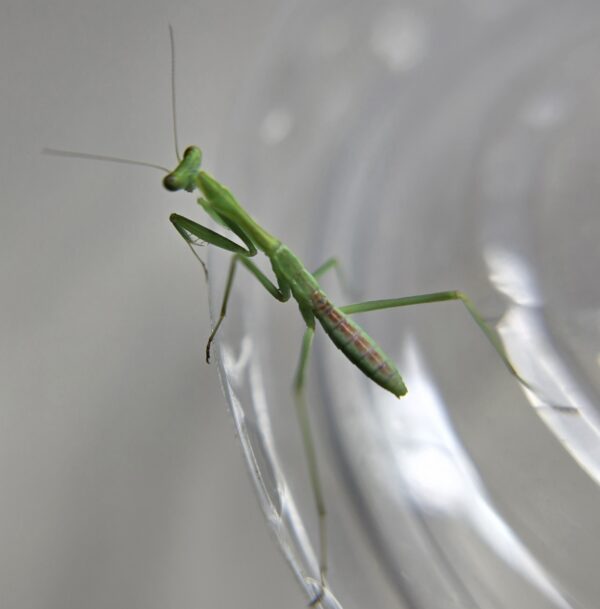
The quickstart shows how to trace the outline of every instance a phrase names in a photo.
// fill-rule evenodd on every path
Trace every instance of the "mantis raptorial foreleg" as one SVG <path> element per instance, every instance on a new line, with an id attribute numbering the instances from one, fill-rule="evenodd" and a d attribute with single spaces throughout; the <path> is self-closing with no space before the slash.
<path id="1" fill-rule="evenodd" d="M 282 303 L 290 299 L 290 287 L 284 282 L 278 280 L 278 287 L 266 277 L 266 275 L 248 258 L 255 255 L 257 251 L 252 242 L 238 225 L 225 219 L 224 220 L 228 227 L 246 243 L 248 250 L 216 232 L 204 226 L 177 214 L 172 214 L 170 220 L 200 261 L 206 273 L 206 268 L 203 261 L 197 256 L 193 247 L 200 241 L 211 244 L 228 251 L 235 252 L 231 260 L 219 317 L 208 339 L 206 347 L 206 361 L 210 363 L 210 349 L 215 336 L 227 312 L 227 307 L 235 274 L 237 263 L 241 262 L 258 280 L 272 296 Z"/>
<path id="2" fill-rule="evenodd" d="M 196 258 L 202 266 L 204 271 L 205 277 L 208 281 L 208 271 L 206 265 L 195 250 L 195 246 L 203 244 L 211 244 L 231 252 L 252 256 L 256 254 L 256 249 L 251 242 L 245 238 L 241 239 L 246 243 L 248 250 L 242 247 L 229 239 L 206 227 L 185 217 L 174 213 L 170 217 L 170 221 L 178 232 L 183 238 Z"/>

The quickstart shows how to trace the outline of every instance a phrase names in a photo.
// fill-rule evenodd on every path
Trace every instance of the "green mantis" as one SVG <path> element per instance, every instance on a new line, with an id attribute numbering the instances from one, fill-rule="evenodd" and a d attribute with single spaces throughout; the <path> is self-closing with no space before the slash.
<path id="1" fill-rule="evenodd" d="M 338 265 L 337 259 L 329 259 L 313 272 L 309 271 L 295 254 L 281 241 L 269 233 L 248 213 L 227 188 L 201 169 L 202 154 L 199 148 L 191 146 L 185 152 L 179 165 L 163 179 L 163 186 L 170 191 L 200 191 L 198 203 L 210 217 L 220 225 L 233 233 L 243 242 L 243 246 L 201 224 L 177 214 L 171 214 L 170 221 L 190 247 L 201 241 L 232 253 L 220 314 L 206 344 L 206 361 L 210 360 L 211 345 L 226 315 L 237 266 L 241 263 L 277 301 L 285 302 L 292 298 L 296 301 L 306 328 L 302 342 L 299 361 L 293 383 L 295 401 L 319 523 L 320 573 L 321 592 L 311 601 L 311 605 L 318 604 L 327 585 L 328 560 L 327 555 L 326 512 L 315 447 L 304 394 L 307 366 L 318 321 L 334 344 L 360 371 L 377 384 L 399 398 L 407 394 L 407 389 L 394 363 L 368 334 L 350 316 L 354 314 L 413 305 L 449 301 L 460 301 L 496 351 L 510 372 L 525 386 L 530 386 L 514 369 L 497 334 L 485 321 L 470 299 L 461 291 L 446 291 L 406 297 L 369 301 L 336 307 L 321 288 L 318 280 L 324 273 Z M 269 259 L 275 280 L 269 279 L 251 260 L 260 251 Z"/>
<path id="2" fill-rule="evenodd" d="M 176 168 L 166 174 L 162 185 L 169 191 L 199 192 L 198 203 L 207 215 L 223 229 L 235 235 L 241 244 L 214 230 L 178 214 L 171 214 L 170 221 L 191 249 L 201 241 L 232 254 L 219 317 L 211 332 L 206 345 L 206 361 L 210 360 L 212 344 L 225 318 L 238 266 L 244 267 L 279 302 L 295 300 L 305 327 L 298 364 L 293 381 L 293 392 L 319 525 L 319 563 L 320 591 L 310 602 L 311 606 L 319 604 L 327 587 L 328 562 L 325 501 L 320 477 L 316 450 L 304 393 L 309 359 L 318 322 L 335 345 L 359 370 L 383 389 L 400 398 L 408 391 L 395 364 L 376 342 L 351 318 L 355 314 L 436 302 L 460 301 L 500 357 L 511 374 L 525 386 L 531 387 L 517 372 L 511 363 L 498 336 L 464 293 L 454 290 L 404 297 L 362 302 L 336 307 L 319 285 L 319 279 L 327 272 L 339 266 L 337 259 L 329 259 L 311 273 L 296 255 L 279 239 L 272 235 L 255 220 L 226 187 L 201 168 L 202 154 L 198 147 L 190 146 L 185 151 Z M 270 262 L 274 278 L 269 278 L 252 260 L 260 251 Z M 55 154 L 146 165 L 150 164 L 94 155 L 49 151 Z"/>

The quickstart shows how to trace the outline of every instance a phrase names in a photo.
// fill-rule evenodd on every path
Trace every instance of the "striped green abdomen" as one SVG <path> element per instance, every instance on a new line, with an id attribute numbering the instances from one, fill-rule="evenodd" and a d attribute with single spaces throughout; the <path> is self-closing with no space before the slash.
<path id="1" fill-rule="evenodd" d="M 334 343 L 362 372 L 382 387 L 398 397 L 405 395 L 407 390 L 401 377 L 394 363 L 368 334 L 355 322 L 337 308 L 333 304 L 322 291 L 317 290 L 311 294 L 310 300 L 312 311 Z"/>

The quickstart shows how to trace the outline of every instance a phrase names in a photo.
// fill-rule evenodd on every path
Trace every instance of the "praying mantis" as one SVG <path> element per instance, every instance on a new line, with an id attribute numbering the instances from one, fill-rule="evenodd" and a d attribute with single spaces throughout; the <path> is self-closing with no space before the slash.
<path id="1" fill-rule="evenodd" d="M 339 266 L 337 258 L 330 258 L 311 273 L 296 255 L 283 242 L 272 235 L 253 218 L 226 187 L 200 168 L 202 159 L 201 149 L 191 145 L 185 151 L 182 159 L 175 169 L 164 178 L 163 185 L 169 191 L 199 191 L 198 203 L 213 220 L 239 237 L 244 246 L 238 244 L 219 233 L 179 214 L 171 214 L 170 221 L 191 248 L 200 241 L 232 253 L 220 313 L 206 344 L 206 362 L 210 361 L 211 345 L 226 315 L 237 266 L 244 266 L 276 300 L 283 303 L 294 298 L 306 327 L 302 341 L 299 361 L 293 381 L 295 402 L 319 524 L 319 564 L 321 589 L 309 606 L 318 604 L 327 586 L 327 564 L 326 509 L 309 415 L 304 393 L 307 368 L 317 321 L 338 349 L 365 375 L 385 390 L 400 398 L 408 391 L 394 362 L 382 349 L 350 316 L 354 314 L 421 304 L 452 301 L 460 301 L 492 345 L 511 374 L 527 387 L 531 388 L 528 382 L 519 375 L 511 363 L 498 335 L 487 323 L 466 294 L 457 290 L 444 291 L 413 296 L 369 301 L 337 307 L 329 298 L 319 284 L 319 278 L 328 271 Z M 260 251 L 269 259 L 276 281 L 268 278 L 251 259 Z"/>
<path id="2" fill-rule="evenodd" d="M 193 248 L 200 243 L 211 245 L 232 254 L 219 316 L 207 340 L 205 355 L 206 361 L 210 361 L 212 344 L 226 316 L 237 268 L 240 264 L 279 302 L 296 301 L 305 329 L 301 344 L 299 360 L 293 380 L 293 393 L 318 521 L 320 591 L 310 600 L 310 606 L 319 605 L 327 588 L 328 559 L 326 523 L 326 507 L 305 394 L 308 364 L 318 322 L 340 352 L 365 375 L 383 389 L 400 398 L 407 394 L 407 388 L 394 362 L 352 317 L 356 314 L 422 304 L 456 301 L 461 302 L 512 375 L 526 387 L 531 388 L 528 382 L 520 376 L 512 364 L 496 331 L 487 323 L 470 298 L 458 289 L 404 297 L 383 299 L 336 306 L 321 287 L 319 279 L 329 271 L 340 267 L 338 259 L 330 258 L 313 271 L 309 271 L 298 256 L 279 239 L 271 234 L 255 219 L 226 187 L 201 168 L 202 153 L 199 147 L 191 146 L 185 150 L 173 171 L 155 165 L 111 157 L 46 149 L 49 154 L 129 163 L 157 167 L 167 173 L 161 184 L 170 192 L 183 191 L 200 193 L 197 202 L 207 215 L 223 229 L 238 237 L 241 244 L 210 228 L 186 217 L 175 213 L 170 216 L 171 223 L 207 270 Z M 252 260 L 259 252 L 266 255 L 275 278 L 271 280 Z M 173 33 L 171 29 L 172 66 L 174 61 Z M 175 114 L 175 97 L 173 84 L 173 114 Z"/>

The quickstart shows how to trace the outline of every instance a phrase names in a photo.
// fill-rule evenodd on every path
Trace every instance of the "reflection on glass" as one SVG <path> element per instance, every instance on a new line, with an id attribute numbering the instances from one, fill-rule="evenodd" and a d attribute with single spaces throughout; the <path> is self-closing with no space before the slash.
<path id="1" fill-rule="evenodd" d="M 464 290 L 501 334 L 514 365 L 540 392 L 527 391 L 512 377 L 459 303 L 441 303 L 362 315 L 359 321 L 396 361 L 410 392 L 400 402 L 365 378 L 321 335 L 310 368 L 308 395 L 325 491 L 330 560 L 329 587 L 322 606 L 433 609 L 596 608 L 600 585 L 596 566 L 600 559 L 599 433 L 600 269 L 600 88 L 598 84 L 600 4 L 590 2 L 460 1 L 432 4 L 404 0 L 291 2 L 240 100 L 219 173 L 249 210 L 313 269 L 334 254 L 341 259 L 348 286 L 342 286 L 333 272 L 322 285 L 339 304 L 452 289 Z M 245 453 L 267 517 L 309 598 L 315 598 L 319 553 L 316 517 L 290 391 L 303 328 L 296 305 L 275 303 L 257 282 L 239 272 L 220 345 L 222 374 Z M 212 278 L 224 278 L 228 259 L 212 255 Z M 223 285 L 213 284 L 213 307 L 219 306 Z"/>

